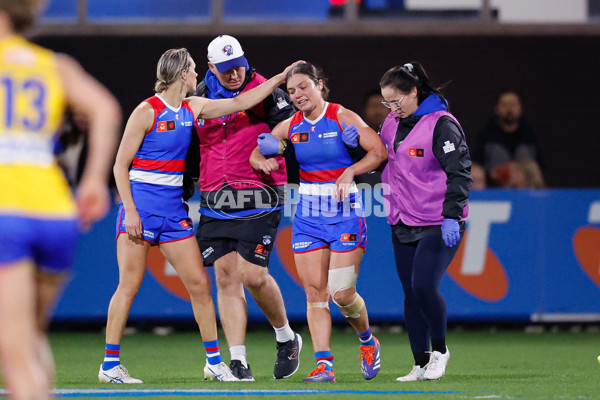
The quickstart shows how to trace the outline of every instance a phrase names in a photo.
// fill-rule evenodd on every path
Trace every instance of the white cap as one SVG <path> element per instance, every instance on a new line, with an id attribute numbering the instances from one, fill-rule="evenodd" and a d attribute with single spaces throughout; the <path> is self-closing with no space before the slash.
<path id="1" fill-rule="evenodd" d="M 208 46 L 208 61 L 214 65 L 221 74 L 235 67 L 244 67 L 249 70 L 249 64 L 244 56 L 244 52 L 238 40 L 231 36 L 227 35 L 220 35 L 212 41 Z"/>

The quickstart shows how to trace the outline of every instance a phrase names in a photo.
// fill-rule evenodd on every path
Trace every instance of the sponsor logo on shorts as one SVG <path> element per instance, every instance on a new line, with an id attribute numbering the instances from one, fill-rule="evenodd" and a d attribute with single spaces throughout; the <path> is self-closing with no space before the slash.
<path id="1" fill-rule="evenodd" d="M 305 241 L 303 242 L 299 242 L 293 243 L 293 248 L 294 250 L 306 248 L 312 244 L 312 242 L 310 241 Z"/>
<path id="2" fill-rule="evenodd" d="M 343 242 L 356 241 L 357 239 L 357 235 L 355 234 L 342 234 L 341 237 L 341 241 Z"/>
<path id="3" fill-rule="evenodd" d="M 189 229 L 191 228 L 191 224 L 190 224 L 189 220 L 185 219 L 183 220 L 182 220 L 178 223 L 185 229 Z"/>
<path id="4" fill-rule="evenodd" d="M 146 230 L 143 230 L 143 236 L 153 239 L 155 238 L 155 236 L 154 232 Z"/>
<path id="5" fill-rule="evenodd" d="M 205 259 L 211 255 L 213 252 L 214 254 L 214 248 L 210 247 L 209 247 L 202 252 L 202 257 Z"/>
<path id="6" fill-rule="evenodd" d="M 268 254 L 268 250 L 261 244 L 258 244 L 254 252 L 257 254 L 266 255 Z"/>

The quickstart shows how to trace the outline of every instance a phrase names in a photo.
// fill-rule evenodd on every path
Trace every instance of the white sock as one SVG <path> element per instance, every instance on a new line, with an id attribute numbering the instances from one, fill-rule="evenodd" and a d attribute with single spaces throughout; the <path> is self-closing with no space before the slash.
<path id="1" fill-rule="evenodd" d="M 279 328 L 273 327 L 274 329 L 276 334 L 276 338 L 277 342 L 288 342 L 286 341 L 294 340 L 295 336 L 294 331 L 290 328 L 289 324 L 289 320 L 283 327 Z"/>
<path id="2" fill-rule="evenodd" d="M 235 345 L 237 346 L 233 346 L 229 347 L 230 354 L 231 356 L 231 360 L 240 360 L 246 369 L 248 367 L 246 355 L 246 346 L 244 345 Z"/>

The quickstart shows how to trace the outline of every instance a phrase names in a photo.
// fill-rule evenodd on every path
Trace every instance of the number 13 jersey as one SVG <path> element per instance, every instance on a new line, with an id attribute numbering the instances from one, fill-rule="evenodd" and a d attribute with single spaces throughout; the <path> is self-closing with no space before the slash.
<path id="1" fill-rule="evenodd" d="M 16 215 L 49 218 L 72 218 L 77 214 L 70 190 L 62 172 L 56 163 L 54 155 L 55 142 L 65 110 L 65 104 L 61 78 L 57 66 L 56 54 L 33 44 L 18 36 L 10 36 L 0 40 L 0 215 Z"/>

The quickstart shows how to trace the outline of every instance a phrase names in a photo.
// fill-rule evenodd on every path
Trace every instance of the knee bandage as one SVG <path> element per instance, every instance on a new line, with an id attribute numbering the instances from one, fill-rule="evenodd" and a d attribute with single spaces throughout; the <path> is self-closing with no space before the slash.
<path id="1" fill-rule="evenodd" d="M 351 318 L 355 319 L 360 317 L 360 312 L 364 306 L 364 301 L 361 296 L 357 293 L 353 301 L 347 305 L 341 305 L 336 301 L 335 296 L 337 292 L 348 289 L 356 289 L 357 274 L 355 272 L 355 266 L 353 265 L 348 267 L 337 269 L 329 270 L 328 280 L 329 290 L 334 303 L 339 307 L 340 311 L 345 318 Z"/>
<path id="2" fill-rule="evenodd" d="M 343 268 L 328 270 L 328 283 L 329 291 L 334 302 L 336 293 L 342 290 L 349 289 L 356 289 L 357 274 L 355 272 L 355 265 Z"/>
<path id="3" fill-rule="evenodd" d="M 329 310 L 329 303 L 327 302 L 308 302 L 307 300 L 307 310 L 313 308 L 324 308 Z"/>
<path id="4" fill-rule="evenodd" d="M 362 297 L 357 293 L 354 299 L 349 305 L 342 306 L 336 303 L 338 306 L 340 311 L 345 318 L 359 319 L 361 315 L 360 312 L 364 307 L 365 303 Z"/>

